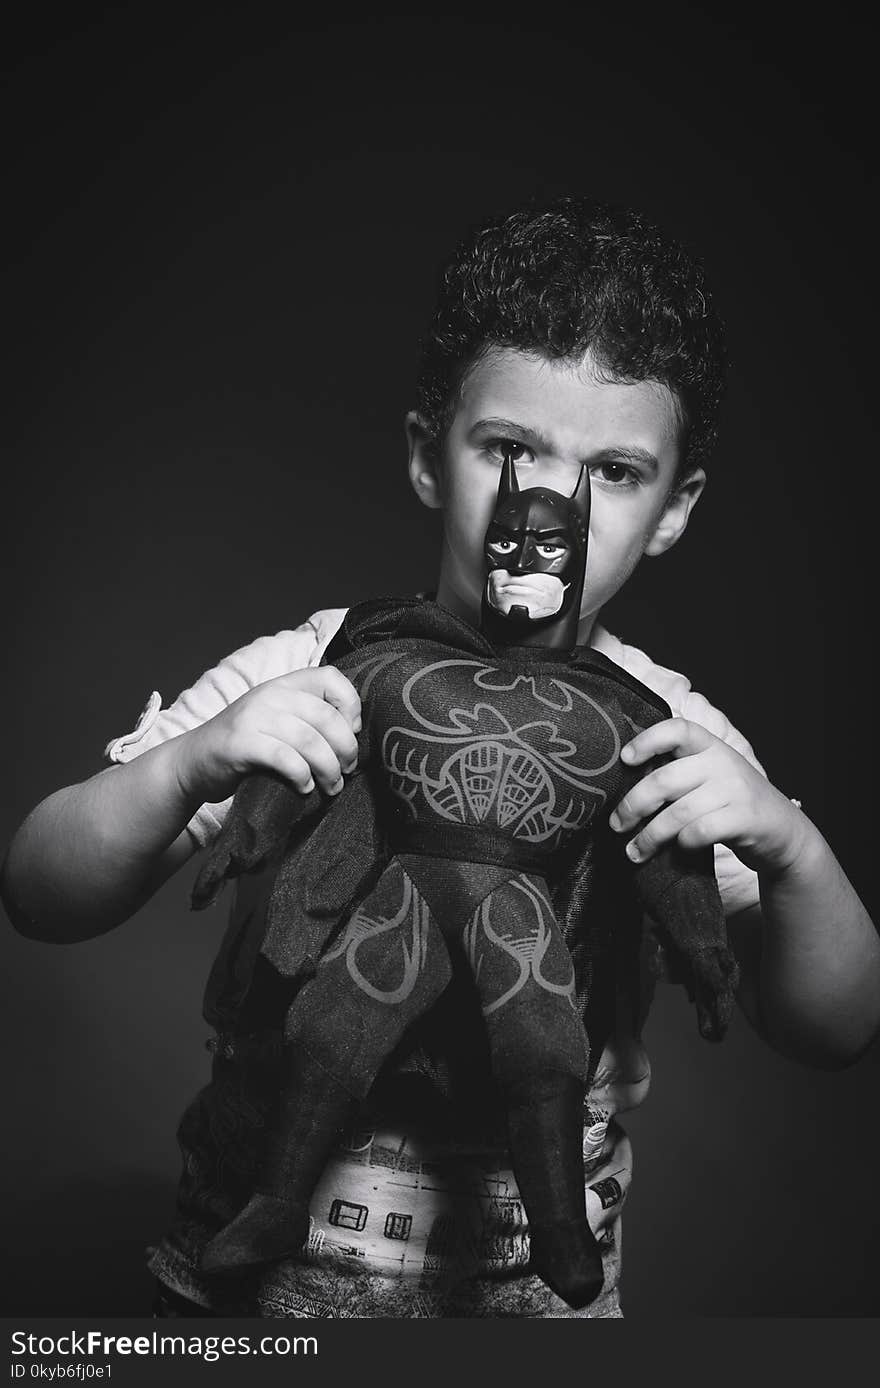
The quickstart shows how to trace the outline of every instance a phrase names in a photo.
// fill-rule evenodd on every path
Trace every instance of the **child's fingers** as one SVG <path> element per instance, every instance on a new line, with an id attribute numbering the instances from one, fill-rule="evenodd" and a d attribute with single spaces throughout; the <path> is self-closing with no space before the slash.
<path id="1" fill-rule="evenodd" d="M 320 729 L 316 728 L 312 722 L 294 715 L 286 718 L 283 725 L 278 730 L 294 751 L 305 760 L 319 785 L 328 794 L 338 793 L 343 784 L 343 768 L 336 751 Z"/>
<path id="2" fill-rule="evenodd" d="M 676 757 L 688 756 L 706 749 L 716 740 L 711 733 L 700 725 L 683 718 L 677 717 L 665 720 L 642 731 L 621 749 L 621 759 L 628 765 L 637 765 L 661 754 L 671 754 Z"/>
<path id="3" fill-rule="evenodd" d="M 293 747 L 286 742 L 266 734 L 255 734 L 252 755 L 254 765 L 268 771 L 273 771 L 285 778 L 301 793 L 308 794 L 314 789 L 314 780 L 311 767 L 303 756 Z"/>
<path id="4" fill-rule="evenodd" d="M 637 863 L 645 861 L 667 844 L 677 840 L 683 848 L 694 848 L 719 840 L 713 839 L 700 840 L 697 828 L 711 823 L 713 828 L 717 826 L 718 816 L 726 807 L 719 806 L 717 796 L 710 787 L 702 786 L 672 803 L 655 816 L 627 843 L 625 851 L 630 860 Z"/>
<path id="5" fill-rule="evenodd" d="M 361 701 L 357 690 L 348 678 L 334 666 L 320 666 L 290 672 L 266 682 L 251 694 L 261 691 L 274 700 L 280 694 L 285 700 L 304 695 L 308 695 L 336 709 L 355 732 L 361 731 Z"/>
<path id="6" fill-rule="evenodd" d="M 315 693 L 329 704 L 336 708 L 357 733 L 361 728 L 361 699 L 355 687 L 347 677 L 334 666 L 322 666 L 315 669 L 316 682 Z"/>
<path id="7" fill-rule="evenodd" d="M 296 734 L 301 723 L 309 725 L 317 731 L 329 745 L 338 760 L 341 770 L 346 773 L 353 771 L 357 763 L 359 750 L 356 736 L 348 719 L 333 705 L 313 693 L 300 691 L 285 706 L 278 715 L 273 712 L 273 726 L 266 731 L 275 732 L 274 717 L 278 718 L 277 727 L 279 734 L 290 720 L 298 720 L 295 730 L 291 727 L 291 741 L 298 746 Z"/>
<path id="8" fill-rule="evenodd" d="M 649 773 L 628 791 L 609 818 L 609 826 L 617 832 L 627 831 L 655 814 L 667 803 L 677 800 L 696 789 L 706 778 L 701 758 L 688 757 L 669 762 Z"/>

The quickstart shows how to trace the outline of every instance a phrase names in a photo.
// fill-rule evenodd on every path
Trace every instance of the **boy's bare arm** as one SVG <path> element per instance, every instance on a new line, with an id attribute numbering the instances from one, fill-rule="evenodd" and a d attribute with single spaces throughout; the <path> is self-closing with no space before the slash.
<path id="1" fill-rule="evenodd" d="M 155 747 L 127 765 L 111 767 L 84 782 L 62 788 L 35 807 L 12 840 L 2 867 L 1 895 L 11 921 L 22 934 L 46 941 L 71 942 L 99 935 L 128 919 L 198 847 L 184 827 L 199 807 L 196 796 L 185 794 L 177 777 L 180 737 Z"/>
<path id="2" fill-rule="evenodd" d="M 741 1003 L 768 1043 L 783 1054 L 807 1064 L 835 1069 L 857 1059 L 880 1031 L 880 937 L 865 908 L 827 842 L 810 819 L 736 751 L 694 722 L 678 718 L 660 723 L 638 735 L 620 754 L 631 766 L 649 763 L 655 756 L 672 754 L 673 760 L 649 772 L 622 800 L 610 822 L 620 832 L 631 836 L 626 852 L 637 862 L 651 856 L 664 843 L 675 840 L 685 849 L 723 842 L 758 874 L 761 905 L 742 912 L 729 921 L 730 936 L 742 966 Z"/>
<path id="3" fill-rule="evenodd" d="M 306 794 L 318 783 L 327 794 L 336 794 L 357 760 L 360 700 L 351 683 L 335 668 L 329 666 L 290 673 L 256 687 L 197 728 L 152 748 L 127 764 L 108 768 L 85 782 L 63 788 L 43 801 L 26 819 L 9 846 L 0 876 L 0 894 L 12 922 L 21 933 L 45 941 L 70 942 L 98 936 L 129 918 L 193 853 L 197 845 L 185 827 L 202 803 L 217 803 L 232 794 L 244 774 L 257 769 L 275 771 Z"/>
<path id="4" fill-rule="evenodd" d="M 801 859 L 782 874 L 759 873 L 761 905 L 743 911 L 728 922 L 731 942 L 743 965 L 742 1007 L 759 1032 L 773 1048 L 797 1061 L 831 1069 L 853 1063 L 872 1042 L 880 1029 L 880 940 L 874 925 L 832 851 L 813 825 Z"/>

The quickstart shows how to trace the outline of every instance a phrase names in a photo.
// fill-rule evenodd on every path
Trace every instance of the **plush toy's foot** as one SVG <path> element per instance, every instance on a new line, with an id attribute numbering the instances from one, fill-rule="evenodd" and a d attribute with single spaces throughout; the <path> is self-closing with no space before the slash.
<path id="1" fill-rule="evenodd" d="M 574 1309 L 582 1309 L 596 1299 L 602 1290 L 604 1278 L 601 1252 L 589 1227 L 569 1222 L 530 1228 L 531 1255 L 529 1267 L 559 1296 Z"/>
<path id="2" fill-rule="evenodd" d="M 270 1194 L 256 1194 L 234 1220 L 215 1236 L 205 1248 L 201 1263 L 201 1271 L 208 1276 L 226 1276 L 241 1275 L 285 1256 L 297 1253 L 306 1241 L 309 1230 L 309 1212 L 302 1204 L 290 1202 Z"/>

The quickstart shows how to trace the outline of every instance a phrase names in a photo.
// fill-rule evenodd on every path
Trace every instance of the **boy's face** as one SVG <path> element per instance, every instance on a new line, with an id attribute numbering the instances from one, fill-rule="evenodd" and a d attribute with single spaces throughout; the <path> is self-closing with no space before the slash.
<path id="1" fill-rule="evenodd" d="M 587 640 L 598 612 L 625 582 L 644 553 L 659 554 L 680 537 L 705 478 L 698 470 L 673 491 L 680 454 L 681 426 L 674 397 L 667 388 L 653 382 L 625 384 L 603 382 L 595 372 L 589 354 L 577 366 L 550 361 L 538 355 L 506 348 L 492 350 L 471 369 L 461 390 L 459 403 L 438 458 L 415 415 L 407 418 L 411 449 L 410 472 L 416 492 L 426 504 L 444 509 L 444 537 L 437 600 L 476 623 L 485 581 L 484 535 L 494 509 L 505 451 L 511 449 L 520 488 L 545 487 L 569 495 L 576 485 L 582 463 L 589 468 L 592 498 L 586 578 L 581 607 L 580 640 Z"/>

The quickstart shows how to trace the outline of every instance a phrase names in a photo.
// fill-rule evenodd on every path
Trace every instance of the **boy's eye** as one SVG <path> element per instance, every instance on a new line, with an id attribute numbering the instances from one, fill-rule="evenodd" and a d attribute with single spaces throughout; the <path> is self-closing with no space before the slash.
<path id="1" fill-rule="evenodd" d="M 490 542 L 489 548 L 495 552 L 501 554 L 507 554 L 516 548 L 514 542 L 510 540 L 504 539 Z"/>
<path id="2" fill-rule="evenodd" d="M 635 485 L 639 480 L 638 474 L 635 470 L 623 463 L 608 460 L 599 464 L 597 470 L 602 480 L 615 485 Z"/>
<path id="3" fill-rule="evenodd" d="M 543 557 L 550 558 L 556 558 L 561 556 L 565 551 L 565 547 L 560 545 L 554 545 L 550 543 L 545 543 L 538 546 L 539 550 Z"/>
<path id="4" fill-rule="evenodd" d="M 525 463 L 531 459 L 531 452 L 525 445 L 518 441 L 505 438 L 489 439 L 485 445 L 487 451 L 500 462 L 505 462 L 509 457 L 514 464 Z"/>

